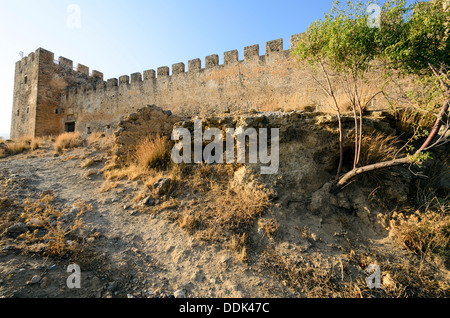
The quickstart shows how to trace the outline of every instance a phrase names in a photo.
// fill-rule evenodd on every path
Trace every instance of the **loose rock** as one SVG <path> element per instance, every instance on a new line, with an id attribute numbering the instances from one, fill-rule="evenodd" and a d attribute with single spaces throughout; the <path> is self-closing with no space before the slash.
<path id="1" fill-rule="evenodd" d="M 171 184 L 171 179 L 169 178 L 163 178 L 159 180 L 158 181 L 158 182 L 154 184 L 154 188 L 156 191 L 158 195 L 163 195 L 168 194 Z"/>
<path id="2" fill-rule="evenodd" d="M 186 298 L 185 292 L 182 290 L 178 290 L 174 293 L 174 297 L 178 299 L 182 298 Z"/>

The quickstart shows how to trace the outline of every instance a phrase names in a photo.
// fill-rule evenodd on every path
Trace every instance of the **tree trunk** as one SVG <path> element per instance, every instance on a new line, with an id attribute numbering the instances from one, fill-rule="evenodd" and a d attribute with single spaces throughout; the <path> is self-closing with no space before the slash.
<path id="1" fill-rule="evenodd" d="M 354 169 L 348 172 L 342 176 L 334 188 L 333 192 L 336 192 L 343 188 L 352 178 L 363 173 L 379 169 L 408 164 L 412 163 L 412 157 L 406 157 L 404 158 L 396 159 L 389 161 L 377 163 Z M 432 146 L 432 142 L 437 135 L 441 127 L 443 122 L 443 118 L 445 117 L 449 107 L 450 101 L 448 98 L 444 103 L 439 114 L 435 124 L 432 129 L 429 136 L 418 151 L 417 150 L 416 155 L 428 149 Z"/>

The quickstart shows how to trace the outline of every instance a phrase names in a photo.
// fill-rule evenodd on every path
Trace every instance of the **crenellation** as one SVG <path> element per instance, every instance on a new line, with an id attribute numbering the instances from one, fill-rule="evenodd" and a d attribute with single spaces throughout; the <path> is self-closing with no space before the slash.
<path id="1" fill-rule="evenodd" d="M 299 33 L 299 34 L 292 35 L 290 41 L 291 46 L 290 49 L 295 48 L 298 43 L 300 40 L 303 33 Z"/>
<path id="2" fill-rule="evenodd" d="M 51 64 L 53 64 L 54 58 L 54 53 L 49 51 L 42 48 L 38 48 L 35 53 L 39 58 L 42 63 Z"/>
<path id="3" fill-rule="evenodd" d="M 119 77 L 119 87 L 123 85 L 127 85 L 130 84 L 130 76 L 126 75 L 124 75 Z"/>
<path id="4" fill-rule="evenodd" d="M 170 71 L 169 67 L 165 66 L 161 67 L 160 66 L 157 70 L 157 76 L 160 77 L 168 77 L 170 73 Z"/>
<path id="5" fill-rule="evenodd" d="M 210 69 L 215 67 L 219 65 L 219 56 L 216 54 L 212 55 L 210 55 L 205 58 L 205 69 Z"/>
<path id="6" fill-rule="evenodd" d="M 93 70 L 92 72 L 92 76 L 96 81 L 101 80 L 99 81 L 103 81 L 103 73 L 96 70 Z"/>
<path id="7" fill-rule="evenodd" d="M 259 57 L 259 44 L 255 44 L 257 45 L 248 46 L 244 48 L 244 60 L 250 60 Z"/>
<path id="8" fill-rule="evenodd" d="M 266 56 L 270 55 L 274 53 L 282 53 L 283 51 L 283 38 L 271 41 L 270 41 L 266 43 Z"/>
<path id="9" fill-rule="evenodd" d="M 233 50 L 224 53 L 224 65 L 227 65 L 237 63 L 239 60 L 239 54 L 238 50 Z"/>
<path id="10" fill-rule="evenodd" d="M 137 84 L 142 82 L 142 74 L 139 72 L 135 72 L 137 73 L 132 73 L 131 76 L 131 84 Z"/>
<path id="11" fill-rule="evenodd" d="M 188 72 L 191 73 L 197 73 L 201 71 L 202 67 L 201 59 L 197 58 L 198 59 L 193 59 L 188 61 Z"/>
<path id="12" fill-rule="evenodd" d="M 183 63 L 177 63 L 172 65 L 172 74 L 175 75 L 180 74 L 184 74 L 185 72 L 185 64 Z"/>
<path id="13" fill-rule="evenodd" d="M 118 85 L 118 79 L 116 78 L 111 78 L 113 79 L 108 79 L 107 82 L 107 89 L 111 88 L 119 86 Z"/>
<path id="14" fill-rule="evenodd" d="M 89 76 L 89 67 L 85 66 L 81 64 L 77 64 L 77 72 L 78 72 L 85 75 Z"/>
<path id="15" fill-rule="evenodd" d="M 62 67 L 69 68 L 71 71 L 73 68 L 73 61 L 64 57 L 59 57 L 58 62 L 58 64 Z"/>
<path id="16" fill-rule="evenodd" d="M 156 71 L 152 69 L 150 70 L 145 70 L 143 73 L 144 81 L 146 81 L 152 79 L 152 80 L 156 78 Z"/>

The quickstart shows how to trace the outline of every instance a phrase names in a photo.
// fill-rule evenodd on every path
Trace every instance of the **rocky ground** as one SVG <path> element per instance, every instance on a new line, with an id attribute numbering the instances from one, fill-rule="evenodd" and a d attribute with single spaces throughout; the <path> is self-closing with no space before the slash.
<path id="1" fill-rule="evenodd" d="M 82 216 L 84 228 L 68 239 L 77 252 L 65 257 L 48 256 L 45 252 L 45 242 L 38 244 L 27 244 L 19 235 L 29 230 L 30 224 L 19 224 L 12 217 L 1 227 L 0 250 L 0 297 L 65 298 L 83 297 L 98 298 L 112 297 L 133 298 L 187 297 L 192 298 L 242 298 L 345 297 L 390 297 L 414 295 L 416 289 L 422 287 L 409 282 L 404 276 L 414 271 L 414 266 L 426 267 L 418 258 L 394 243 L 391 235 L 383 226 L 377 213 L 350 212 L 348 197 L 342 196 L 332 201 L 348 207 L 347 211 L 313 211 L 310 200 L 318 200 L 313 196 L 293 197 L 289 189 L 280 190 L 272 206 L 254 225 L 250 232 L 248 258 L 244 261 L 224 244 L 202 242 L 182 229 L 170 216 L 171 211 L 180 209 L 188 199 L 178 192 L 171 200 L 171 205 L 154 202 L 145 211 L 136 208 L 133 200 L 143 187 L 143 181 L 118 180 L 110 189 L 105 189 L 106 181 L 101 171 L 110 158 L 105 150 L 85 147 L 68 150 L 56 157 L 50 144 L 38 150 L 0 160 L 0 179 L 8 185 L 1 195 L 8 198 L 10 205 L 2 209 L 2 213 L 20 212 L 26 199 L 38 200 L 44 194 L 51 194 L 55 198 L 52 204 L 59 210 L 65 210 L 69 219 L 77 213 L 76 201 L 81 200 L 93 207 Z M 448 296 L 449 275 L 445 266 L 437 267 L 433 265 L 431 270 L 423 270 L 424 279 L 439 286 L 430 289 L 430 295 Z M 370 289 L 367 285 L 367 266 L 374 263 L 381 265 L 383 289 Z M 81 270 L 81 288 L 69 289 L 67 266 L 77 263 Z M 264 220 L 274 220 L 278 223 L 276 233 L 269 235 L 263 231 Z M 206 208 L 206 204 L 196 205 L 196 209 Z M 353 191 L 349 197 L 359 194 Z"/>

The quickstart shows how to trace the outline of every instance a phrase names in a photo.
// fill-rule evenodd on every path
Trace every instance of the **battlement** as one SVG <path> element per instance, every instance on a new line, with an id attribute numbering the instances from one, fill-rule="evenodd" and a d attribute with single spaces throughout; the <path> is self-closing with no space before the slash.
<path id="1" fill-rule="evenodd" d="M 306 103 L 318 103 L 317 98 L 305 74 L 306 70 L 296 67 L 296 60 L 291 58 L 291 47 L 296 44 L 302 34 L 297 34 L 290 37 L 290 47 L 285 49 L 285 42 L 282 38 L 266 42 L 264 49 L 257 44 L 247 46 L 240 50 L 230 50 L 221 54 L 210 54 L 201 59 L 197 58 L 186 61 L 111 78 L 104 80 L 104 74 L 95 70 L 91 72 L 89 67 L 62 56 L 55 59 L 54 53 L 40 48 L 17 63 L 18 66 L 33 65 L 32 69 L 16 69 L 16 78 L 18 97 L 15 102 L 14 111 L 19 114 L 22 122 L 18 121 L 13 130 L 17 131 L 16 135 L 21 135 L 20 127 L 26 126 L 25 121 L 35 122 L 34 135 L 57 134 L 76 124 L 76 130 L 85 133 L 108 130 L 125 114 L 146 105 L 156 104 L 177 114 L 191 116 L 203 113 L 222 112 L 227 110 L 274 109 L 281 107 L 292 107 L 297 108 Z M 27 98 L 32 91 L 23 84 L 37 85 L 38 89 L 31 109 L 37 109 L 34 118 L 22 119 L 22 115 L 27 113 L 26 103 L 31 99 Z"/>
<path id="2" fill-rule="evenodd" d="M 162 66 L 157 68 L 125 75 L 103 81 L 103 74 L 94 70 L 90 77 L 98 76 L 96 80 L 91 82 L 87 85 L 83 85 L 67 88 L 65 95 L 65 101 L 72 101 L 80 99 L 85 101 L 90 100 L 102 99 L 105 93 L 109 97 L 121 94 L 137 94 L 137 92 L 149 92 L 158 91 L 159 87 L 166 87 L 167 83 L 184 81 L 188 84 L 193 77 L 202 76 L 229 69 L 232 70 L 240 65 L 252 68 L 254 64 L 263 67 L 268 63 L 276 64 L 281 60 L 288 60 L 290 56 L 290 49 L 284 49 L 284 42 L 282 38 L 266 42 L 264 55 L 260 55 L 260 45 L 257 44 L 244 47 L 241 60 L 238 50 L 231 50 L 223 53 L 223 61 L 220 65 L 218 54 L 213 54 L 206 56 L 203 60 L 199 58 L 188 60 L 186 65 L 184 62 L 175 63 L 170 66 Z M 63 57 L 59 57 L 59 65 L 69 68 L 73 68 L 73 62 Z M 85 75 L 88 74 L 88 68 L 78 64 L 77 71 Z M 290 39 L 291 47 L 300 36 L 300 34 L 295 34 Z"/>
<path id="3" fill-rule="evenodd" d="M 228 51 L 223 54 L 223 64 L 219 64 L 219 55 L 215 54 L 204 57 L 204 65 L 199 57 L 188 61 L 187 66 L 184 62 L 174 63 L 171 67 L 165 66 L 158 67 L 155 72 L 155 69 L 145 70 L 143 73 L 137 72 L 130 75 L 123 75 L 118 78 L 112 78 L 107 80 L 106 85 L 107 90 L 115 89 L 121 86 L 127 86 L 139 84 L 149 81 L 153 82 L 156 79 L 170 80 L 174 76 L 185 76 L 191 74 L 199 73 L 207 71 L 212 71 L 223 68 L 237 65 L 239 63 L 243 63 L 259 61 L 263 65 L 268 58 L 275 58 L 280 57 L 285 58 L 289 57 L 290 49 L 284 50 L 283 45 L 283 38 L 266 42 L 265 55 L 260 55 L 260 48 L 258 44 L 245 47 L 243 53 L 243 60 L 239 60 L 239 50 L 234 50 Z M 86 74 L 86 69 L 82 66 L 78 71 Z M 104 83 L 99 82 L 95 85 L 103 89 Z M 291 41 L 298 38 L 299 34 L 291 36 Z M 68 62 L 63 63 L 71 66 L 71 61 Z M 103 80 L 103 76 L 99 77 Z M 92 75 L 95 76 L 94 71 Z"/>
<path id="4" fill-rule="evenodd" d="M 78 64 L 75 68 L 72 60 L 62 56 L 55 60 L 55 56 L 53 52 L 46 50 L 42 48 L 38 48 L 35 52 L 30 53 L 29 55 L 24 57 L 16 63 L 20 67 L 22 67 L 38 60 L 42 63 L 58 65 L 56 66 L 67 72 L 71 72 L 74 75 L 81 74 L 85 76 L 94 80 L 103 80 L 103 73 L 96 70 L 93 70 L 91 73 L 89 67 L 82 64 Z"/>

